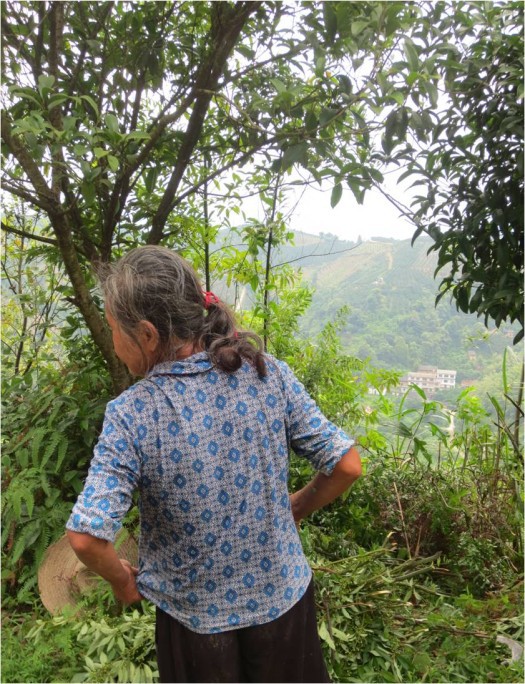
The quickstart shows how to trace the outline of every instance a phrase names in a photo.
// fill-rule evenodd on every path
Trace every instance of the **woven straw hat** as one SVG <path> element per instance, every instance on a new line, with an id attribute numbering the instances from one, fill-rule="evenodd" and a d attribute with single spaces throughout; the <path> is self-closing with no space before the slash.
<path id="1" fill-rule="evenodd" d="M 55 543 L 48 547 L 38 573 L 38 584 L 40 596 L 43 604 L 52 614 L 58 613 L 68 605 L 75 605 L 81 596 L 94 588 L 100 578 L 89 570 L 76 556 L 71 547 L 68 539 L 65 535 Z M 115 543 L 115 548 L 119 557 L 127 560 L 135 567 L 138 562 L 138 551 L 136 541 L 124 533 L 119 534 Z"/>

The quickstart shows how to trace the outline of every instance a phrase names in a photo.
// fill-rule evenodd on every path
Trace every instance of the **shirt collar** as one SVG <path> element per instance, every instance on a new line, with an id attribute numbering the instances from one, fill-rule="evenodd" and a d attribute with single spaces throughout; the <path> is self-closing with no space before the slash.
<path id="1" fill-rule="evenodd" d="M 193 375 L 203 373 L 209 371 L 213 366 L 211 361 L 207 352 L 199 352 L 181 360 L 164 362 L 155 365 L 147 374 L 147 378 L 160 375 Z"/>

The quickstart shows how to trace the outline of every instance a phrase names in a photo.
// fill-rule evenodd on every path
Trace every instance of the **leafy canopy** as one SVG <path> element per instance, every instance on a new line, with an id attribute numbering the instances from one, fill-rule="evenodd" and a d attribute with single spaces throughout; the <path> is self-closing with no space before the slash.
<path id="1" fill-rule="evenodd" d="M 519 239 L 507 239 L 511 211 L 501 210 L 502 201 L 515 202 L 519 190 L 507 188 L 507 179 L 515 177 L 519 108 L 511 110 L 520 44 L 518 3 L 491 6 L 484 3 L 326 2 L 322 3 L 224 2 L 175 3 L 21 2 L 5 2 L 2 20 L 5 94 L 2 113 L 3 188 L 41 214 L 38 230 L 30 234 L 43 242 L 50 260 L 59 255 L 72 287 L 68 299 L 76 306 L 107 363 L 117 390 L 130 381 L 113 351 L 110 337 L 93 290 L 91 267 L 145 241 L 183 247 L 192 241 L 196 224 L 227 223 L 227 215 L 245 195 L 271 186 L 297 168 L 306 182 L 326 182 L 332 185 L 331 204 L 335 207 L 348 187 L 360 203 L 367 189 L 382 182 L 382 166 L 395 162 L 435 184 L 445 182 L 452 190 L 446 194 L 428 192 L 414 216 L 444 250 L 443 264 L 464 263 L 475 265 L 455 280 L 445 281 L 463 309 L 482 311 L 497 322 L 517 315 L 513 277 L 493 274 L 493 265 L 519 260 Z M 465 191 L 458 178 L 470 189 L 478 184 L 490 199 L 489 208 L 480 195 L 478 203 L 486 212 L 473 208 L 466 226 L 462 219 Z M 442 91 L 449 89 L 450 112 L 441 112 Z M 488 137 L 485 166 L 476 149 Z M 513 140 L 506 165 L 499 164 L 509 139 Z M 15 222 L 6 219 L 3 230 L 21 233 Z M 199 240 L 208 244 L 209 230 L 199 231 Z M 489 185 L 486 173 L 505 180 Z M 426 227 L 427 211 L 434 221 Z M 490 93 L 499 93 L 496 106 Z"/>

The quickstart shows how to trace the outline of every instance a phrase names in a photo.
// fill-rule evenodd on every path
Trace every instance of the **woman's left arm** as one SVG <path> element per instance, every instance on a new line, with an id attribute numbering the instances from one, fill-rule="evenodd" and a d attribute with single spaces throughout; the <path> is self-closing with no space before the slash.
<path id="1" fill-rule="evenodd" d="M 88 569 L 101 576 L 110 583 L 114 594 L 117 599 L 125 604 L 129 604 L 139 601 L 143 598 L 138 591 L 135 578 L 138 572 L 137 568 L 132 567 L 128 561 L 119 558 L 112 543 L 85 533 L 79 533 L 67 529 L 67 535 L 72 548 L 79 559 Z"/>
<path id="2" fill-rule="evenodd" d="M 291 508 L 296 523 L 313 512 L 325 506 L 333 501 L 343 493 L 360 477 L 362 472 L 361 461 L 358 451 L 355 447 L 351 447 L 343 456 L 334 468 L 332 473 L 328 476 L 322 473 L 317 473 L 313 480 L 300 490 L 290 495 Z"/>

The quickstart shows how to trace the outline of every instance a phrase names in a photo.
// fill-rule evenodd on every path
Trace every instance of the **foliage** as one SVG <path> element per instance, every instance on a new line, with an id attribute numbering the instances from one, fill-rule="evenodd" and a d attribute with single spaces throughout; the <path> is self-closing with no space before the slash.
<path id="1" fill-rule="evenodd" d="M 40 244 L 24 236 L 3 232 L 2 237 L 1 261 L 2 265 L 2 346 L 4 372 L 16 375 L 25 373 L 42 363 L 50 362 L 54 357 L 53 352 L 57 345 L 57 319 L 64 307 L 60 297 L 65 278 L 63 273 L 55 260 L 47 260 Z M 20 205 L 14 208 L 7 208 L 12 220 L 20 229 L 29 230 L 36 228 L 31 226 L 29 217 L 24 214 L 24 206 Z M 38 221 L 37 215 L 34 219 L 36 225 Z"/>
<path id="2" fill-rule="evenodd" d="M 35 616 L 31 614 L 20 614 L 16 615 L 4 613 L 2 620 L 2 658 L 1 681 L 6 683 L 23 682 L 62 682 L 71 681 L 71 676 L 80 657 L 76 644 L 75 636 L 71 630 L 47 630 L 45 639 L 37 640 L 27 635 L 33 629 Z"/>
<path id="3" fill-rule="evenodd" d="M 494 641 L 499 634 L 518 641 L 523 640 L 519 576 L 520 554 L 520 471 L 505 431 L 498 431 L 471 392 L 465 392 L 456 409 L 456 431 L 453 438 L 447 434 L 444 407 L 414 388 L 420 406 L 409 404 L 408 398 L 398 407 L 387 396 L 367 394 L 370 384 L 379 390 L 396 385 L 396 374 L 380 371 L 343 353 L 338 333 L 345 320 L 345 311 L 314 340 L 302 340 L 296 335 L 298 316 L 308 303 L 308 292 L 294 286 L 282 293 L 284 305 L 271 320 L 270 339 L 280 356 L 287 358 L 328 415 L 353 432 L 357 420 L 360 425 L 360 440 L 367 473 L 343 499 L 313 515 L 301 528 L 301 540 L 316 574 L 319 629 L 333 681 L 522 681 L 520 663 L 510 664 L 508 648 Z M 9 616 L 7 643 L 13 647 L 2 681 L 9 681 L 20 649 L 51 653 L 44 665 L 29 657 L 21 673 L 29 681 L 38 674 L 39 681 L 155 681 L 153 607 L 120 611 L 103 586 L 74 611 L 52 618 L 29 618 L 31 631 L 21 616 Z M 69 469 L 85 468 L 103 404 L 99 374 L 84 371 L 56 377 L 48 389 L 50 404 L 34 422 L 57 429 L 59 419 L 68 440 L 81 438 L 72 428 L 89 415 L 81 443 L 68 454 Z M 291 491 L 310 476 L 302 461 L 293 457 L 290 470 Z M 19 400 L 9 417 L 12 434 L 23 424 Z M 35 574 L 35 558 L 26 550 L 23 569 L 15 567 L 13 572 Z M 69 508 L 77 486 L 64 482 L 62 492 Z M 36 391 L 27 393 L 25 408 L 35 414 Z M 23 442 L 10 444 L 10 454 L 19 454 L 28 446 Z M 15 380 L 26 391 L 31 373 Z M 30 593 L 19 591 L 16 601 L 28 603 Z M 28 521 L 27 501 L 21 500 L 21 515 Z M 66 412 L 69 404 L 80 413 L 70 419 Z M 36 502 L 31 516 L 41 515 Z M 35 502 L 41 484 L 35 480 Z M 260 313 L 253 321 L 262 328 Z M 36 454 L 42 454 L 36 435 Z M 67 658 L 59 651 L 67 646 Z M 58 405 L 57 416 L 50 409 Z"/>
<path id="4" fill-rule="evenodd" d="M 501 596 L 497 619 L 483 621 L 483 632 L 473 619 L 462 611 L 466 597 L 455 599 L 442 593 L 429 577 L 434 571 L 431 557 L 396 562 L 387 548 L 380 548 L 366 552 L 359 548 L 355 554 L 337 553 L 336 544 L 332 544 L 331 561 L 318 556 L 315 576 L 318 589 L 319 632 L 324 644 L 325 655 L 334 681 L 392 682 L 431 681 L 439 682 L 462 681 L 518 681 L 522 670 L 520 662 L 512 667 L 504 662 L 508 653 L 496 648 L 495 637 L 499 631 L 518 639 L 522 639 L 519 590 L 514 592 L 512 604 L 508 597 L 512 592 L 507 590 Z M 479 612 L 487 608 L 480 601 Z M 470 652 L 474 646 L 478 656 Z"/>
<path id="5" fill-rule="evenodd" d="M 505 585 L 523 563 L 523 548 L 520 530 L 523 523 L 522 450 L 516 451 L 511 437 L 502 429 L 494 429 L 489 415 L 469 389 L 461 394 L 452 413 L 437 401 L 429 400 L 420 388 L 416 388 L 421 406 L 405 408 L 403 400 L 394 415 L 378 419 L 384 427 L 380 440 L 373 429 L 361 439 L 361 446 L 371 453 L 367 477 L 355 488 L 365 512 L 359 520 L 350 521 L 359 544 L 382 543 L 386 529 L 407 558 L 442 552 L 442 564 L 451 574 L 453 585 L 466 587 L 477 595 Z M 451 416 L 455 416 L 455 424 L 451 424 Z"/>
<path id="6" fill-rule="evenodd" d="M 76 668 L 82 660 L 82 670 L 75 672 L 69 681 L 78 682 L 148 682 L 159 681 L 155 655 L 155 609 L 152 604 L 144 605 L 144 612 L 134 608 L 116 617 L 110 617 L 100 614 L 94 617 L 78 615 L 70 616 L 65 615 L 56 617 L 51 620 L 38 620 L 27 636 L 27 640 L 38 644 L 55 634 L 68 633 L 76 642 L 75 647 L 77 654 Z"/>
<path id="7" fill-rule="evenodd" d="M 379 393 L 396 386 L 399 378 L 399 373 L 374 369 L 369 363 L 343 353 L 339 332 L 346 322 L 348 310 L 343 308 L 333 323 L 328 323 L 316 338 L 303 344 L 301 351 L 289 360 L 296 373 L 326 415 L 337 424 L 353 432 L 356 425 L 367 426 L 370 421 L 369 407 L 366 395 L 370 387 L 375 387 Z"/>
<path id="8" fill-rule="evenodd" d="M 53 370 L 33 369 L 20 376 L 4 376 L 3 383 L 2 508 L 2 582 L 5 593 L 15 596 L 22 603 L 29 600 L 36 585 L 36 570 L 48 545 L 64 534 L 64 526 L 76 496 L 81 489 L 91 456 L 92 447 L 101 424 L 105 405 L 109 397 L 107 382 L 97 366 L 82 366 Z"/>
<path id="9" fill-rule="evenodd" d="M 508 647 L 496 644 L 498 634 L 517 641 L 523 640 L 522 611 L 522 583 L 480 601 L 467 593 L 454 597 L 441 592 L 431 578 L 437 570 L 434 558 L 400 561 L 387 546 L 367 551 L 354 545 L 341 549 L 333 539 L 328 551 L 322 534 L 315 525 L 304 523 L 301 532 L 302 540 L 315 570 L 319 631 L 333 681 L 398 682 L 436 681 L 507 682 L 522 681 L 521 663 L 510 663 Z M 37 673 L 41 681 L 72 681 L 157 681 L 157 674 L 154 662 L 154 608 L 143 603 L 141 611 L 132 607 L 119 616 L 84 609 L 51 618 L 30 619 L 20 628 L 10 622 L 7 639 L 13 650 L 3 650 L 7 660 L 2 681 L 35 681 L 27 675 Z M 52 654 L 37 668 L 34 659 L 21 657 L 27 651 Z M 24 660 L 25 670 L 15 670 L 13 664 L 19 659 Z M 60 656 L 59 647 L 67 645 L 67 652 Z"/>
<path id="10" fill-rule="evenodd" d="M 382 182 L 381 163 L 396 163 L 425 188 L 414 209 L 418 225 L 434 239 L 437 262 L 461 310 L 480 313 L 497 324 L 520 318 L 521 283 L 516 280 L 522 259 L 520 128 L 521 8 L 515 3 L 234 3 L 45 3 L 12 1 L 4 6 L 3 186 L 19 201 L 4 214 L 4 287 L 11 290 L 4 311 L 4 399 L 2 576 L 4 589 L 3 681 L 155 681 L 153 607 L 120 610 L 104 584 L 71 613 L 43 618 L 36 594 L 36 571 L 46 546 L 60 536 L 85 472 L 110 391 L 99 353 L 106 359 L 115 392 L 130 382 L 114 355 L 90 267 L 145 241 L 178 248 L 204 276 L 205 283 L 223 283 L 244 324 L 264 336 L 269 351 L 289 362 L 328 417 L 359 438 L 367 475 L 341 500 L 312 516 L 299 533 L 316 574 L 319 630 L 334 681 L 522 681 L 523 673 L 496 636 L 522 641 L 523 460 L 519 434 L 523 414 L 510 366 L 504 364 L 501 394 L 491 394 L 494 422 L 473 391 L 441 403 L 415 388 L 398 402 L 385 392 L 396 387 L 398 372 L 376 369 L 367 358 L 386 350 L 400 370 L 433 353 L 453 360 L 467 332 L 439 309 L 431 316 L 405 286 L 409 257 L 377 243 L 361 245 L 356 273 L 332 256 L 323 263 L 332 280 L 310 339 L 302 338 L 300 319 L 312 300 L 312 291 L 291 268 L 290 237 L 280 206 L 299 169 L 305 182 L 329 183 L 333 207 L 348 188 L 360 202 L 367 189 Z M 311 477 L 303 461 L 291 458 L 291 491 Z M 242 215 L 242 199 L 257 193 L 264 219 Z M 463 374 L 478 379 L 487 360 L 481 352 Z M 421 290 L 429 261 L 421 262 L 409 286 Z M 359 279 L 367 287 L 360 310 L 350 298 Z M 383 285 L 370 265 L 382 248 Z M 384 296 L 386 288 L 397 293 L 404 315 Z M 351 346 L 344 341 L 363 329 L 368 333 Z"/>
<path id="11" fill-rule="evenodd" d="M 405 169 L 399 180 L 408 178 L 422 189 L 414 201 L 414 219 L 418 227 L 414 239 L 424 231 L 434 239 L 431 249 L 438 253 L 438 271 L 444 271 L 438 301 L 447 293 L 451 294 L 459 310 L 483 316 L 486 324 L 492 319 L 498 328 L 503 321 L 518 321 L 521 328 L 514 341 L 523 337 L 523 127 L 523 4 L 517 2 L 497 3 L 469 2 L 457 3 L 451 15 L 448 3 L 434 3 L 428 17 L 429 36 L 417 35 L 405 41 L 405 50 L 410 71 L 425 71 L 432 62 L 427 78 L 440 89 L 436 107 L 425 112 L 426 118 L 420 117 L 418 105 L 407 109 L 406 102 L 389 118 L 384 143 L 385 152 Z M 407 143 L 393 152 L 395 147 L 405 140 L 408 125 L 416 139 L 406 136 Z M 424 65 L 419 63 L 430 54 Z"/>
<path id="12" fill-rule="evenodd" d="M 3 230 L 39 240 L 50 263 L 58 253 L 70 283 L 69 299 L 77 306 L 112 375 L 115 391 L 127 386 L 129 377 L 114 355 L 109 334 L 93 292 L 90 267 L 144 241 L 203 251 L 206 282 L 210 275 L 209 232 L 218 224 L 230 225 L 230 215 L 238 215 L 243 198 L 258 193 L 268 209 L 262 226 L 248 219 L 245 234 L 262 240 L 269 258 L 274 234 L 282 224 L 274 206 L 277 194 L 298 181 L 291 171 L 300 168 L 306 182 L 328 183 L 332 187 L 331 206 L 335 206 L 347 186 L 360 202 L 367 189 L 382 182 L 381 162 L 401 162 L 408 172 L 420 173 L 416 142 L 430 141 L 423 176 L 431 182 L 449 173 L 449 186 L 454 188 L 456 169 L 477 192 L 478 179 L 498 174 L 505 158 L 505 178 L 516 179 L 515 139 L 520 109 L 515 110 L 516 55 L 521 55 L 518 4 L 438 3 L 431 5 L 397 2 L 243 3 L 43 3 L 10 1 L 3 14 L 4 92 L 2 124 L 4 189 L 44 218 L 29 231 L 7 215 Z M 521 263 L 519 247 L 502 223 L 503 240 L 480 235 L 474 260 L 472 240 L 456 242 L 453 265 L 465 260 L 476 269 L 464 269 L 461 284 L 453 283 L 461 309 L 481 311 L 498 323 L 520 311 L 509 269 L 471 296 L 471 279 L 488 283 L 487 263 Z M 270 311 L 267 269 L 249 268 L 252 289 L 259 285 L 265 325 Z M 498 212 L 516 204 L 505 188 L 503 209 L 498 188 L 489 187 Z M 439 88 L 448 87 L 450 106 L 441 111 Z M 487 160 L 474 153 L 480 133 Z M 476 88 L 478 75 L 486 76 L 487 88 Z M 444 246 L 456 233 L 438 233 Z M 446 148 L 451 140 L 458 154 Z M 473 209 L 469 227 L 477 220 Z M 499 88 L 502 77 L 509 88 Z"/>
<path id="13" fill-rule="evenodd" d="M 137 5 L 64 2 L 47 4 L 7 2 L 4 14 L 4 101 L 2 133 L 6 163 L 3 167 L 4 189 L 47 216 L 47 222 L 33 235 L 51 249 L 59 251 L 72 286 L 72 294 L 95 341 L 108 364 L 116 390 L 130 382 L 113 352 L 109 334 L 92 296 L 87 265 L 110 260 L 114 251 L 144 242 L 181 245 L 193 203 L 201 204 L 200 193 L 213 205 L 210 189 L 221 180 L 228 185 L 233 174 L 248 187 L 257 187 L 258 171 L 280 175 L 295 165 L 305 167 L 318 179 L 336 176 L 334 203 L 345 179 L 358 196 L 371 184 L 367 168 L 369 135 L 364 122 L 365 108 L 372 116 L 375 105 L 384 102 L 377 92 L 372 103 L 368 83 L 388 65 L 396 32 L 404 31 L 417 14 L 405 3 L 280 4 L 254 2 L 226 3 L 146 3 Z M 234 179 L 225 212 L 242 196 Z M 8 218 L 2 226 L 11 233 L 17 229 Z M 254 166 L 248 172 L 243 167 L 250 160 Z M 216 204 L 224 203 L 224 191 Z"/>

